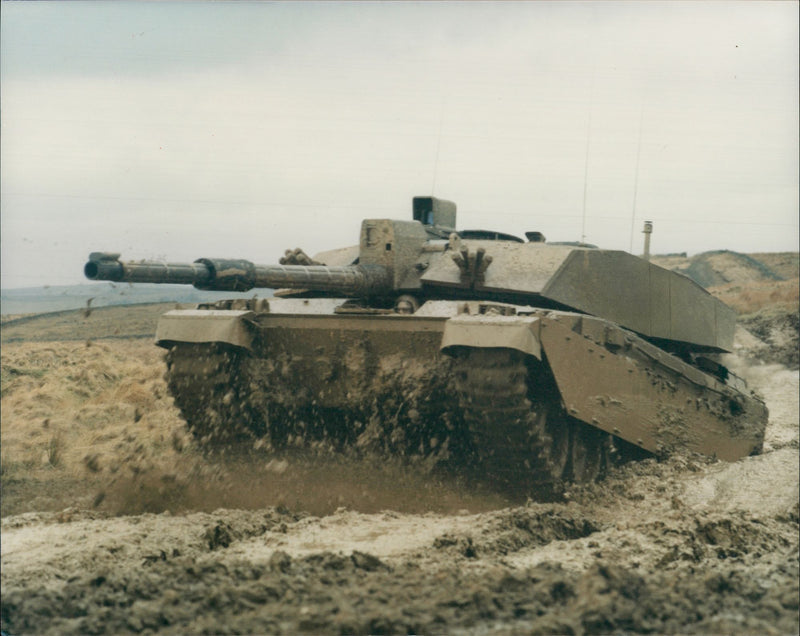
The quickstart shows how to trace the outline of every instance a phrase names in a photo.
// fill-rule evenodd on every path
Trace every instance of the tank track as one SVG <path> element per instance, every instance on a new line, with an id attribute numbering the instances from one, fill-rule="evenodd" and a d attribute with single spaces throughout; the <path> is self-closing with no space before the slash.
<path id="1" fill-rule="evenodd" d="M 313 446 L 319 450 L 348 448 L 407 456 L 436 456 L 434 463 L 450 459 L 449 447 L 451 440 L 457 452 L 465 444 L 457 439 L 459 426 L 451 424 L 451 420 L 461 421 L 425 399 L 425 394 L 411 396 L 414 388 L 424 384 L 430 394 L 447 395 L 447 377 L 434 373 L 424 378 L 393 378 L 391 393 L 369 391 L 365 386 L 356 392 L 358 408 L 325 408 L 317 405 L 312 395 L 296 384 L 295 374 L 283 367 L 234 347 L 212 343 L 196 344 L 182 343 L 173 346 L 166 355 L 167 370 L 165 376 L 171 394 L 191 433 L 203 448 L 211 451 L 237 444 L 239 450 L 244 450 L 243 444 L 257 443 L 257 447 L 279 449 L 291 446 Z"/>
<path id="2" fill-rule="evenodd" d="M 538 492 L 557 494 L 566 481 L 588 482 L 600 479 L 617 454 L 611 436 L 567 416 L 562 407 L 554 381 L 543 364 L 510 349 L 469 349 L 456 357 L 455 384 L 464 418 L 474 445 L 481 472 L 506 486 L 531 488 Z"/>
<path id="3" fill-rule="evenodd" d="M 260 415 L 251 403 L 249 396 L 250 384 L 248 355 L 239 350 L 219 344 L 180 344 L 171 348 L 166 357 L 167 367 L 166 378 L 170 391 L 192 434 L 204 446 L 210 448 L 228 443 L 257 439 L 263 428 Z"/>
<path id="4" fill-rule="evenodd" d="M 469 472 L 484 481 L 488 480 L 505 489 L 527 489 L 538 494 L 558 494 L 566 481 L 588 482 L 598 479 L 618 454 L 611 436 L 568 417 L 561 406 L 555 384 L 545 365 L 513 350 L 503 349 L 466 349 L 453 360 L 451 382 L 460 417 L 453 419 L 463 423 L 471 452 L 472 467 Z M 294 418 L 278 404 L 273 404 L 256 368 L 260 361 L 241 350 L 219 344 L 178 344 L 168 352 L 166 377 L 170 391 L 192 434 L 205 449 L 212 450 L 268 438 L 282 447 L 290 431 L 269 430 L 277 426 L 283 430 Z M 456 471 L 465 456 L 456 450 Z M 272 412 L 281 409 L 281 417 Z"/>

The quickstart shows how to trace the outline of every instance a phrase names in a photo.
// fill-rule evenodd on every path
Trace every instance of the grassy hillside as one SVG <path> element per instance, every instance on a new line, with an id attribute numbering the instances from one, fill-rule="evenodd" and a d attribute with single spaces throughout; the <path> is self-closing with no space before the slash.
<path id="1" fill-rule="evenodd" d="M 0 331 L 2 343 L 108 339 L 153 338 L 159 316 L 172 309 L 191 307 L 174 303 L 158 303 L 154 304 L 103 307 L 90 310 L 73 310 L 26 316 L 9 320 L 4 320 Z"/>
<path id="2" fill-rule="evenodd" d="M 800 276 L 800 259 L 798 253 L 778 253 L 744 254 L 727 250 L 705 252 L 689 257 L 682 255 L 672 255 L 654 256 L 651 261 L 663 267 L 683 274 L 691 278 L 704 287 L 709 288 L 733 283 L 742 284 L 765 281 L 782 281 L 796 279 Z"/>
<path id="3" fill-rule="evenodd" d="M 250 298 L 257 294 L 262 297 L 271 296 L 271 290 L 261 290 L 243 293 L 202 291 L 186 285 L 131 284 L 103 282 L 69 286 L 50 286 L 5 290 L 0 291 L 0 310 L 3 316 L 33 314 L 52 312 L 89 307 L 95 308 L 109 306 L 151 303 L 196 303 L 227 298 Z"/>

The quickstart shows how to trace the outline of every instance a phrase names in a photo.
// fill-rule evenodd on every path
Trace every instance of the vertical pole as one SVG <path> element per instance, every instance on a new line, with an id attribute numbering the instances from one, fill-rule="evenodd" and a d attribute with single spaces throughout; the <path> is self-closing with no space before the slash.
<path id="1" fill-rule="evenodd" d="M 649 261 L 650 259 L 650 237 L 653 229 L 653 225 L 652 221 L 644 221 L 644 227 L 643 232 L 645 236 L 644 241 L 644 252 L 643 256 L 644 260 Z"/>
<path id="2" fill-rule="evenodd" d="M 443 122 L 446 96 L 443 96 L 440 111 L 439 127 L 438 131 L 433 176 L 431 191 L 431 196 L 436 195 L 435 187 L 437 178 L 439 158 L 443 125 Z"/>
<path id="3" fill-rule="evenodd" d="M 588 182 L 588 166 L 590 150 L 593 102 L 595 73 L 595 68 L 593 65 L 590 89 L 589 111 L 587 123 L 585 161 L 583 200 L 581 236 L 580 244 L 584 246 L 586 238 L 586 220 L 587 204 Z"/>
<path id="4" fill-rule="evenodd" d="M 588 180 L 588 168 L 591 134 L 591 105 L 588 119 L 585 164 L 584 182 L 583 201 L 582 219 L 581 238 L 581 245 L 585 245 L 586 235 L 586 210 L 587 202 Z"/>

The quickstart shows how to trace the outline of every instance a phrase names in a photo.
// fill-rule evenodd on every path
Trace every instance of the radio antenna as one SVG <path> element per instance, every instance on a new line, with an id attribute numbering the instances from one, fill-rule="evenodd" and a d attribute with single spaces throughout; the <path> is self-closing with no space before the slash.
<path id="1" fill-rule="evenodd" d="M 632 213 L 630 235 L 629 253 L 633 253 L 633 245 L 634 229 L 636 214 L 637 197 L 638 191 L 638 183 L 640 159 L 642 140 L 643 119 L 644 107 L 644 102 L 643 100 L 640 113 L 639 126 L 639 132 L 635 168 L 635 173 L 633 199 Z"/>
<path id="2" fill-rule="evenodd" d="M 582 221 L 581 238 L 581 245 L 585 244 L 586 234 L 586 216 L 587 202 L 588 180 L 588 174 L 589 156 L 591 135 L 592 113 L 591 104 L 590 107 L 587 128 L 587 134 L 585 160 L 584 184 L 583 199 Z"/>
<path id="3" fill-rule="evenodd" d="M 595 72 L 596 68 L 593 63 L 590 87 L 590 93 L 588 119 L 587 123 L 586 144 L 585 160 L 584 181 L 583 204 L 582 214 L 581 245 L 585 245 L 586 235 L 586 217 L 587 207 L 588 185 L 588 173 L 591 136 L 593 101 L 595 82 Z"/>
<path id="4" fill-rule="evenodd" d="M 435 156 L 434 171 L 431 191 L 431 195 L 435 195 L 435 187 L 437 176 L 442 133 L 443 125 L 444 108 L 446 99 L 443 95 L 440 110 L 439 126 L 438 130 L 436 151 Z"/>

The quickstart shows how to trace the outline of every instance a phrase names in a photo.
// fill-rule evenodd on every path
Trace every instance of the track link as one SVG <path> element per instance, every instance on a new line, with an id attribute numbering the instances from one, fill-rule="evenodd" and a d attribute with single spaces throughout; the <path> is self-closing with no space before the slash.
<path id="1" fill-rule="evenodd" d="M 463 414 L 482 471 L 491 479 L 508 487 L 530 488 L 538 492 L 557 494 L 566 481 L 590 482 L 598 479 L 604 472 L 611 458 L 613 447 L 610 436 L 567 416 L 562 407 L 555 383 L 543 364 L 533 360 L 513 349 L 467 349 L 456 358 L 455 384 Z"/>

